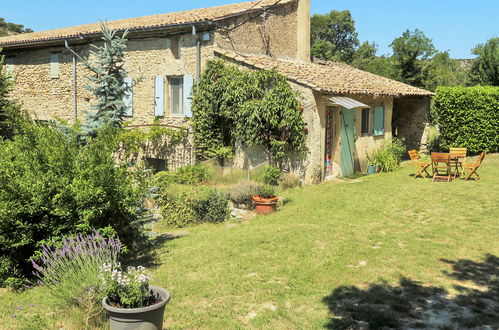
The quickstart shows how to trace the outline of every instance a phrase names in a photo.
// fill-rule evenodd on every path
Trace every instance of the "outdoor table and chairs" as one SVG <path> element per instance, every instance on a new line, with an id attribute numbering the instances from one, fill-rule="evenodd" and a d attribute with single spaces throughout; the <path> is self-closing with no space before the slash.
<path id="1" fill-rule="evenodd" d="M 430 156 L 432 161 L 428 162 L 421 161 L 416 150 L 410 150 L 408 153 L 416 168 L 417 172 L 414 178 L 427 176 L 432 177 L 432 183 L 436 180 L 444 180 L 448 182 L 458 177 L 460 177 L 466 180 L 472 178 L 477 182 L 480 178 L 480 177 L 477 171 L 481 164 L 487 152 L 482 152 L 474 164 L 466 164 L 467 148 L 450 148 L 449 153 L 437 152 L 432 152 Z M 431 167 L 432 174 L 430 175 L 427 170 Z"/>

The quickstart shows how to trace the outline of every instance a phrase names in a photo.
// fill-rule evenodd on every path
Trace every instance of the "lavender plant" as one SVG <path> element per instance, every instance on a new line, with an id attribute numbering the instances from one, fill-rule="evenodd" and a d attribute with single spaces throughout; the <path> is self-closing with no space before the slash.
<path id="1" fill-rule="evenodd" d="M 100 276 L 100 268 L 103 264 L 118 265 L 118 260 L 122 247 L 119 239 L 105 238 L 94 230 L 93 234 L 85 236 L 67 237 L 63 238 L 61 246 L 56 248 L 47 245 L 43 246 L 39 264 L 33 260 L 34 274 L 38 279 L 38 283 L 48 288 L 51 295 L 55 297 L 60 304 L 77 306 L 85 311 L 85 322 L 87 326 L 91 319 L 101 312 L 100 301 L 105 294 Z"/>
<path id="2" fill-rule="evenodd" d="M 104 290 L 109 300 L 109 303 L 117 307 L 128 308 L 136 308 L 148 306 L 155 303 L 160 298 L 149 291 L 149 282 L 152 277 L 150 273 L 146 271 L 144 267 L 140 266 L 136 267 L 128 267 L 126 272 L 121 271 L 119 263 L 118 265 L 109 263 L 102 266 L 100 277 L 105 288 Z"/>

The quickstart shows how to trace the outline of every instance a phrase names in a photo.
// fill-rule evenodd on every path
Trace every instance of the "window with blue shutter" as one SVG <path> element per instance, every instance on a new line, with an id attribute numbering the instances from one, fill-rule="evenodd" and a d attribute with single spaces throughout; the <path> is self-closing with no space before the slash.
<path id="1" fill-rule="evenodd" d="M 380 106 L 374 108 L 374 135 L 383 135 L 385 129 L 384 125 L 385 115 L 385 110 L 384 106 Z"/>
<path id="2" fill-rule="evenodd" d="M 156 78 L 155 76 L 154 99 L 154 114 L 156 117 L 160 117 L 164 116 L 164 77 L 162 76 L 157 76 Z"/>
<path id="3" fill-rule="evenodd" d="M 194 82 L 194 79 L 192 75 L 185 75 L 183 78 L 183 112 L 184 116 L 188 117 L 192 117 L 191 102 L 191 95 Z"/>
<path id="4" fill-rule="evenodd" d="M 183 77 L 169 77 L 170 91 L 170 112 L 172 115 L 179 116 L 183 115 Z"/>
<path id="5" fill-rule="evenodd" d="M 59 61 L 60 53 L 52 53 L 50 56 L 50 77 L 56 79 L 54 78 L 59 78 Z"/>
<path id="6" fill-rule="evenodd" d="M 13 75 L 14 71 L 14 64 L 15 58 L 13 57 L 6 57 L 5 60 L 6 70 L 9 75 Z"/>
<path id="7" fill-rule="evenodd" d="M 133 79 L 131 78 L 125 78 L 124 81 L 124 85 L 128 87 L 128 90 L 125 95 L 124 102 L 125 108 L 126 106 L 125 116 L 132 117 L 133 115 Z"/>

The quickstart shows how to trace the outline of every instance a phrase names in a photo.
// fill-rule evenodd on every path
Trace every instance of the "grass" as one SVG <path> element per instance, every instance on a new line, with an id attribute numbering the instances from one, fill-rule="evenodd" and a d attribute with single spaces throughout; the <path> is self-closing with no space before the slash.
<path id="1" fill-rule="evenodd" d="M 165 317 L 165 326 L 172 329 L 191 328 L 269 329 L 292 328 L 343 328 L 366 322 L 373 328 L 424 324 L 428 319 L 444 320 L 465 327 L 488 324 L 496 325 L 499 308 L 497 282 L 499 247 L 497 240 L 499 232 L 499 155 L 488 155 L 479 171 L 483 179 L 478 182 L 431 183 L 429 179 L 413 179 L 413 166 L 407 162 L 398 172 L 366 176 L 352 182 L 328 183 L 287 191 L 283 194 L 292 201 L 274 215 L 256 218 L 244 223 L 206 224 L 185 229 L 176 233 L 169 233 L 170 237 L 159 249 L 153 284 L 168 288 L 172 295 Z M 0 293 L 0 323 L 5 328 L 22 328 L 26 329 L 71 327 L 71 315 L 59 314 L 39 288 L 20 294 L 9 292 Z M 21 310 L 15 308 L 29 302 L 37 305 Z M 453 319 L 446 319 L 451 309 Z M 438 323 L 426 323 L 435 327 Z"/>

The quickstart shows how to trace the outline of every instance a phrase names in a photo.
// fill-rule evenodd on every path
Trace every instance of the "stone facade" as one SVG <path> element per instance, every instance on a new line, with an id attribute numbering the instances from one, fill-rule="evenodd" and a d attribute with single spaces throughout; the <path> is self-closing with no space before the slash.
<path id="1" fill-rule="evenodd" d="M 24 106 L 35 118 L 43 120 L 60 119 L 73 123 L 75 119 L 74 94 L 76 89 L 76 108 L 77 120 L 84 120 L 84 112 L 91 109 L 92 97 L 85 88 L 89 73 L 78 60 L 76 64 L 76 82 L 73 78 L 73 54 L 61 46 L 46 47 L 5 49 L 4 54 L 8 57 L 14 57 L 14 75 L 17 83 L 10 97 Z M 151 124 L 155 120 L 154 111 L 154 80 L 156 76 L 173 77 L 188 75 L 195 76 L 197 71 L 197 41 L 190 26 L 182 31 L 177 30 L 151 34 L 130 33 L 126 56 L 126 68 L 131 78 L 139 80 L 133 89 L 133 117 L 129 118 L 130 124 L 137 125 Z M 199 31 L 198 37 L 207 32 L 210 37 L 200 41 L 200 70 L 209 58 L 214 58 L 214 47 L 235 49 L 241 51 L 293 58 L 297 57 L 297 10 L 298 2 L 291 2 L 274 8 L 255 17 L 255 13 L 244 14 L 219 21 L 207 30 Z M 185 117 L 171 114 L 170 107 L 168 79 L 165 79 L 165 116 L 158 118 L 161 124 L 180 126 L 188 123 Z M 59 77 L 52 79 L 50 57 L 54 53 L 59 54 Z M 89 44 L 70 44 L 70 47 L 83 56 L 88 56 Z M 98 45 L 98 40 L 94 40 L 92 44 Z"/>

